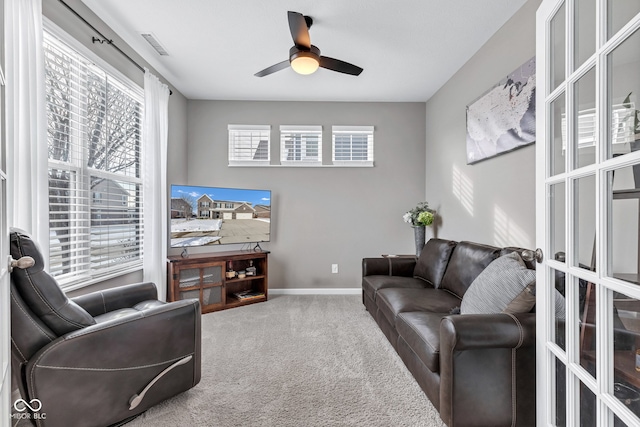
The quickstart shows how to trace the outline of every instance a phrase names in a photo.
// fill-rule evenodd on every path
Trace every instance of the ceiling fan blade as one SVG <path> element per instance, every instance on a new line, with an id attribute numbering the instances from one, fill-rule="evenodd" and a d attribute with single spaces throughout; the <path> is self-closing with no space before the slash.
<path id="1" fill-rule="evenodd" d="M 271 74 L 286 68 L 290 66 L 290 60 L 286 60 L 279 63 L 273 65 L 269 67 L 254 74 L 257 77 L 263 77 Z"/>
<path id="2" fill-rule="evenodd" d="M 336 59 L 324 56 L 321 56 L 319 66 L 323 68 L 351 75 L 358 76 L 364 70 L 359 67 L 349 63 Z"/>
<path id="3" fill-rule="evenodd" d="M 310 48 L 311 44 L 310 39 L 308 28 L 306 21 L 304 17 L 301 13 L 296 12 L 288 11 L 288 18 L 290 30 L 295 45 L 301 47 Z"/>

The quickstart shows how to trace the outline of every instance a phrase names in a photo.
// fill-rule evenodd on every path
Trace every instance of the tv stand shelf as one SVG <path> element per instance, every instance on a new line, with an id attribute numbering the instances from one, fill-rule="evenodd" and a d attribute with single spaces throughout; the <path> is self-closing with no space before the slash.
<path id="1" fill-rule="evenodd" d="M 203 313 L 215 311 L 266 301 L 268 297 L 268 257 L 269 251 L 230 251 L 204 254 L 193 254 L 188 257 L 176 256 L 168 256 L 168 301 L 196 298 L 200 300 Z M 244 277 L 238 277 L 238 272 L 250 273 Z M 251 267 L 255 267 L 255 275 L 251 275 Z"/>

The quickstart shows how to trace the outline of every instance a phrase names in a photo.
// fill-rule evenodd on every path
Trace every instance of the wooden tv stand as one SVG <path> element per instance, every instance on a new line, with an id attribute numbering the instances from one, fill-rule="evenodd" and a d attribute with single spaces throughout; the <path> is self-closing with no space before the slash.
<path id="1" fill-rule="evenodd" d="M 174 301 L 192 298 L 196 298 L 200 300 L 203 313 L 215 311 L 266 301 L 268 297 L 268 257 L 269 251 L 231 251 L 203 254 L 194 254 L 185 258 L 181 256 L 168 256 L 168 301 Z M 256 274 L 238 278 L 238 272 L 245 271 L 251 266 L 255 267 Z M 235 277 L 228 277 L 227 272 L 236 271 Z"/>

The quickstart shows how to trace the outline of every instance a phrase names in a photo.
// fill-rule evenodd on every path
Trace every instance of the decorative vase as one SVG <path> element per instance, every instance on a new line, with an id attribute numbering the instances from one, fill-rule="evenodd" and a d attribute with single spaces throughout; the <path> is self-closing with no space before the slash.
<path id="1" fill-rule="evenodd" d="M 414 230 L 414 235 L 416 251 L 416 256 L 419 257 L 423 248 L 425 244 L 425 226 L 413 226 Z"/>

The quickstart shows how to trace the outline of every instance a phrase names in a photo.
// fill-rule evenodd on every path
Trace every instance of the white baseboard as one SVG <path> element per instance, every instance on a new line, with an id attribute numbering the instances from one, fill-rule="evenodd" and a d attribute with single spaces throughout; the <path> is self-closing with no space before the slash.
<path id="1" fill-rule="evenodd" d="M 363 292 L 361 288 L 301 288 L 297 289 L 293 288 L 281 289 L 271 289 L 271 287 L 268 291 L 270 295 L 359 295 Z"/>

